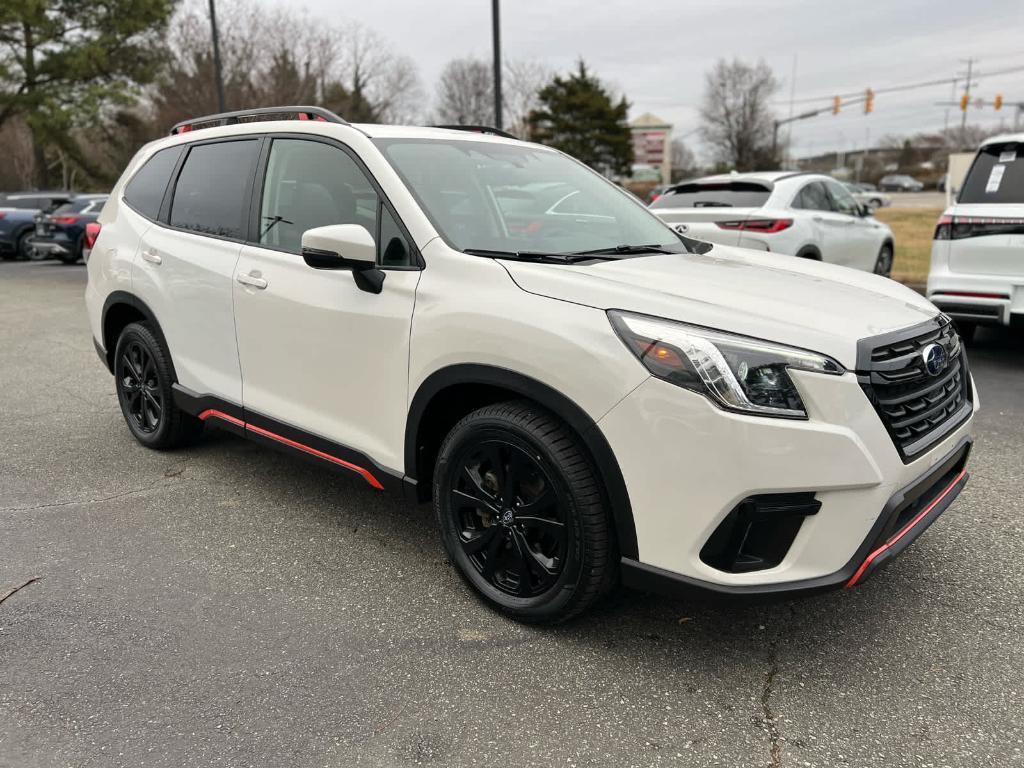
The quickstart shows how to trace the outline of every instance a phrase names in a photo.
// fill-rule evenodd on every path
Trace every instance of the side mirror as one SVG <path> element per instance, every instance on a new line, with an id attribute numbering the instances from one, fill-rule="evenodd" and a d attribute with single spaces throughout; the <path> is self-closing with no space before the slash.
<path id="1" fill-rule="evenodd" d="M 867 204 L 860 204 L 860 213 L 861 217 L 869 217 L 874 215 L 874 211 L 873 207 Z"/>
<path id="2" fill-rule="evenodd" d="M 352 270 L 356 284 L 363 290 L 373 293 L 381 293 L 386 274 L 376 266 L 376 245 L 373 237 L 364 226 L 353 224 L 342 224 L 319 227 L 307 230 L 302 234 L 302 256 L 307 265 L 315 269 L 334 270 L 347 269 Z"/>

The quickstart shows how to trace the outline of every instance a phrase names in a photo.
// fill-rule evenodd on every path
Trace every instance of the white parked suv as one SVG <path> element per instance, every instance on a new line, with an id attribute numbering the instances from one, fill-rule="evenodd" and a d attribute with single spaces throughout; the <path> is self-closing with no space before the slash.
<path id="1" fill-rule="evenodd" d="M 935 232 L 927 288 L 927 297 L 957 321 L 961 335 L 970 338 L 977 325 L 1010 325 L 1012 321 L 1024 322 L 1024 133 L 992 137 L 982 144 L 962 185 L 957 201 L 940 216 Z"/>
<path id="2" fill-rule="evenodd" d="M 705 241 L 818 260 L 888 276 L 891 272 L 894 250 L 894 238 L 890 228 L 873 217 L 871 208 L 857 202 L 845 185 L 825 175 L 794 172 L 759 172 L 726 174 L 687 181 L 669 188 L 650 205 L 652 211 L 682 234 Z"/>
<path id="3" fill-rule="evenodd" d="M 351 124 L 312 107 L 281 107 L 196 119 L 140 150 L 110 195 L 88 267 L 87 306 L 98 353 L 112 373 L 127 427 L 140 444 L 157 449 L 180 446 L 209 424 L 361 477 L 373 489 L 396 488 L 434 506 L 441 538 L 452 563 L 484 598 L 511 615 L 536 622 L 563 619 L 581 611 L 616 583 L 670 591 L 687 587 L 732 594 L 811 590 L 855 584 L 914 540 L 950 503 L 965 484 L 976 398 L 960 342 L 949 320 L 924 298 L 893 282 L 825 264 L 700 243 L 674 233 L 627 193 L 559 151 L 485 131 Z M 551 206 L 556 185 L 575 189 L 572 205 Z"/>

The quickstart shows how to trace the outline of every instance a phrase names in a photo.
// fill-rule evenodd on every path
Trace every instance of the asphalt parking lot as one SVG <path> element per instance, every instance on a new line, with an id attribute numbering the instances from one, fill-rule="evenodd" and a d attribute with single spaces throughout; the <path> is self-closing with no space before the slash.
<path id="1" fill-rule="evenodd" d="M 349 478 L 217 432 L 189 451 L 155 454 L 131 440 L 117 406 L 111 379 L 94 355 L 83 303 L 84 269 L 56 262 L 0 264 L 0 594 L 38 577 L 0 604 L 0 766 L 397 766 L 415 763 L 445 766 L 1024 766 L 1024 334 L 983 332 L 969 350 L 983 406 L 969 485 L 955 505 L 903 556 L 860 589 L 788 602 L 756 605 L 700 603 L 622 592 L 568 627 L 537 629 L 510 622 L 479 604 L 444 560 L 427 507 L 413 508 Z"/>

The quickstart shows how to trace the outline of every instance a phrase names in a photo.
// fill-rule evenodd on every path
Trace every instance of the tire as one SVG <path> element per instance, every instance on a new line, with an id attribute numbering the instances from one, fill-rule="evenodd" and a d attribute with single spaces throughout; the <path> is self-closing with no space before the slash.
<path id="1" fill-rule="evenodd" d="M 15 258 L 22 260 L 28 260 L 32 259 L 32 255 L 33 249 L 30 240 L 32 230 L 27 230 L 18 237 L 15 248 Z"/>
<path id="2" fill-rule="evenodd" d="M 174 377 L 169 355 L 162 341 L 147 323 L 137 322 L 126 326 L 119 336 L 115 350 L 114 365 L 115 385 L 123 416 L 133 436 L 145 447 L 160 450 L 173 449 L 193 442 L 202 431 L 202 422 L 178 408 L 174 401 L 172 389 Z"/>
<path id="3" fill-rule="evenodd" d="M 80 238 L 72 247 L 72 252 L 62 254 L 58 257 L 60 261 L 66 265 L 73 265 L 77 263 L 82 256 L 82 241 Z"/>
<path id="4" fill-rule="evenodd" d="M 881 248 L 877 257 L 873 272 L 878 275 L 889 277 L 891 274 L 893 263 L 893 246 L 889 243 L 885 243 Z"/>
<path id="5" fill-rule="evenodd" d="M 616 553 L 609 515 L 597 474 L 579 438 L 558 417 L 529 401 L 510 401 L 478 409 L 459 421 L 443 441 L 434 471 L 433 492 L 435 512 L 446 552 L 463 577 L 485 601 L 510 616 L 527 622 L 552 623 L 568 620 L 587 609 L 611 587 L 616 573 Z"/>
<path id="6" fill-rule="evenodd" d="M 959 336 L 962 342 L 966 344 L 973 342 L 977 328 L 977 324 L 973 322 L 957 320 L 954 323 Z"/>

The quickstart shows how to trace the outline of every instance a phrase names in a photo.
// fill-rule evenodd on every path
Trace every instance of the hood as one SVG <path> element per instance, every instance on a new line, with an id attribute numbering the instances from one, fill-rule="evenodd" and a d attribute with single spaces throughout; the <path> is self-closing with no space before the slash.
<path id="1" fill-rule="evenodd" d="M 809 349 L 832 356 L 848 368 L 854 369 L 858 340 L 919 324 L 938 314 L 939 310 L 919 294 L 889 279 L 843 267 L 808 260 L 725 246 L 715 246 L 708 254 L 651 255 L 585 265 L 562 265 L 501 261 L 517 285 L 527 292 L 602 309 L 619 309 L 671 319 Z"/>

